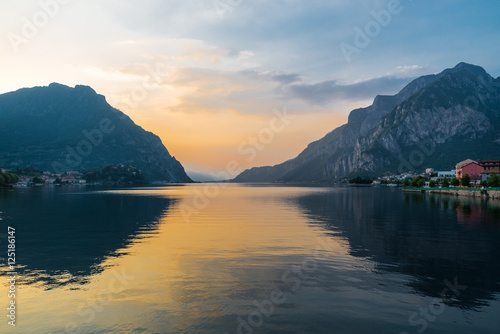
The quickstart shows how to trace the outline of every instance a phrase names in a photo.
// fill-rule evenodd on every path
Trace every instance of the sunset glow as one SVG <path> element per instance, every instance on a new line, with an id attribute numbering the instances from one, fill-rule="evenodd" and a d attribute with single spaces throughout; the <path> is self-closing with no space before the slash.
<path id="1" fill-rule="evenodd" d="M 331 1 L 326 4 L 304 2 L 288 7 L 288 0 L 269 3 L 264 1 L 238 2 L 222 11 L 211 2 L 187 1 L 152 1 L 146 6 L 140 1 L 128 1 L 126 5 L 113 1 L 55 1 L 34 1 L 10 2 L 0 14 L 1 46 L 0 63 L 0 92 L 12 91 L 23 87 L 42 86 L 55 82 L 71 86 L 81 84 L 90 86 L 106 97 L 109 103 L 127 114 L 140 126 L 158 135 L 169 150 L 186 168 L 213 172 L 224 170 L 227 163 L 236 159 L 242 168 L 276 164 L 295 157 L 306 145 L 346 122 L 348 113 L 353 109 L 369 105 L 377 94 L 393 94 L 418 75 L 435 72 L 464 60 L 482 64 L 491 73 L 498 74 L 500 70 L 496 61 L 496 44 L 489 41 L 498 40 L 498 30 L 490 28 L 494 21 L 491 11 L 463 2 L 461 7 L 430 4 L 435 10 L 425 9 L 426 15 L 435 15 L 447 10 L 446 30 L 430 25 L 422 25 L 421 40 L 414 38 L 412 44 L 406 44 L 407 34 L 416 34 L 411 23 L 419 21 L 425 6 L 402 1 L 391 16 L 392 22 L 364 47 L 346 57 L 343 45 L 354 45 L 356 27 L 362 28 L 375 19 L 371 13 L 387 10 L 385 3 L 366 1 Z M 286 110 L 297 117 L 250 160 L 238 151 L 238 147 L 267 127 L 273 116 L 273 110 Z M 455 52 L 459 36 L 467 32 L 458 19 L 464 15 L 481 16 L 481 25 L 469 29 L 482 32 L 472 41 L 478 46 L 464 45 L 462 52 Z M 422 53 L 421 47 L 444 35 L 452 35 L 436 45 L 442 52 L 433 55 Z M 473 52 L 484 44 L 488 44 L 490 54 Z M 386 52 L 392 52 L 391 60 L 385 57 Z M 258 16 L 258 24 L 249 24 Z M 338 15 L 339 11 L 353 15 Z M 309 25 L 294 22 L 307 21 Z"/>

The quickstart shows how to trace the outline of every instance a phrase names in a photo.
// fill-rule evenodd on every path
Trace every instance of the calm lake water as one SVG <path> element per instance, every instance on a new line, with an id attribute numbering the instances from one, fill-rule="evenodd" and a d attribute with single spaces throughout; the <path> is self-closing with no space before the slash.
<path id="1" fill-rule="evenodd" d="M 210 186 L 194 185 L 118 190 L 48 187 L 0 192 L 0 246 L 2 259 L 0 301 L 4 313 L 0 333 L 337 333 L 500 333 L 500 202 L 432 195 L 408 194 L 389 188 L 376 188 L 244 185 Z M 18 267 L 16 328 L 7 325 L 8 287 L 6 273 L 7 226 L 15 227 Z"/>

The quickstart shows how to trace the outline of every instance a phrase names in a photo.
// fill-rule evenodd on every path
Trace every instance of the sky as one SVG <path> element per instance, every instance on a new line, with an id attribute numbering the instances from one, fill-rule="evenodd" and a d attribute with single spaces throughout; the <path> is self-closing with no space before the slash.
<path id="1" fill-rule="evenodd" d="M 87 85 L 106 97 L 108 102 L 128 115 L 139 125 L 159 136 L 172 155 L 190 171 L 218 173 L 231 170 L 231 174 L 250 167 L 276 164 L 295 157 L 309 144 L 346 122 L 350 110 L 370 105 L 376 95 L 396 93 L 417 76 L 440 72 L 463 61 L 482 66 L 494 77 L 500 76 L 500 1 L 424 0 L 302 0 L 121 0 L 2 0 L 0 4 L 0 93 L 56 82 L 70 86 Z"/>

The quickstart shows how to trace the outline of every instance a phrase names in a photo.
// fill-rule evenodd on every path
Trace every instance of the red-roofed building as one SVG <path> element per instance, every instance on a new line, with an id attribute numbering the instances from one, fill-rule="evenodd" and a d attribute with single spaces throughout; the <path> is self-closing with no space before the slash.
<path id="1" fill-rule="evenodd" d="M 468 174 L 471 178 L 471 180 L 481 180 L 482 178 L 482 174 L 484 170 L 484 167 L 480 165 L 478 161 L 470 160 L 472 159 L 468 159 L 466 160 L 461 162 L 457 164 L 455 169 L 456 171 L 456 178 L 460 179 L 466 174 Z"/>

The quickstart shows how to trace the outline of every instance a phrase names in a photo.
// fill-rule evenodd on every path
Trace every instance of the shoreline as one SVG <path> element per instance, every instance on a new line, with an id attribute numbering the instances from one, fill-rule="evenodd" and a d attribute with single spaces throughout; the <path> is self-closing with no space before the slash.
<path id="1" fill-rule="evenodd" d="M 465 197 L 482 198 L 486 199 L 490 198 L 495 199 L 500 199 L 500 188 L 489 188 L 484 191 L 480 188 L 417 188 L 405 187 L 401 189 L 404 192 L 411 192 L 426 193 L 442 195 L 461 196 Z"/>

